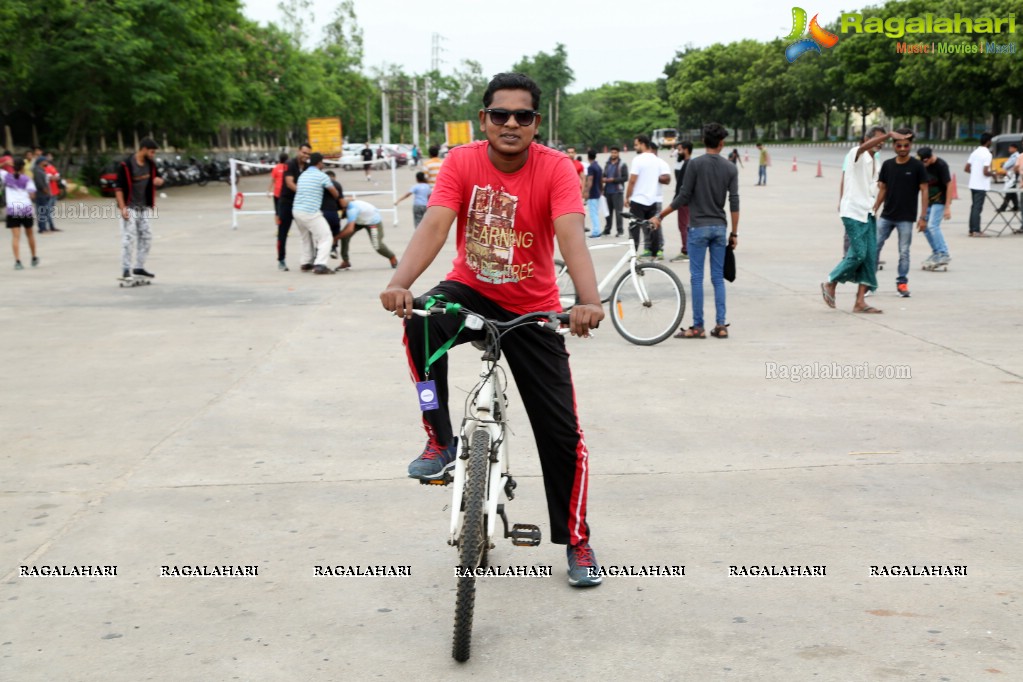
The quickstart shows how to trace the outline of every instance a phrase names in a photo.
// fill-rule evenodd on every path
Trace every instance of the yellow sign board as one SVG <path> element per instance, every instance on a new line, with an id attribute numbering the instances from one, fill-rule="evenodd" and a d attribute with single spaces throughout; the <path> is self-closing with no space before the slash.
<path id="1" fill-rule="evenodd" d="M 450 147 L 461 144 L 467 144 L 473 141 L 472 121 L 464 121 L 445 122 L 446 144 Z"/>
<path id="2" fill-rule="evenodd" d="M 327 117 L 325 118 L 311 118 L 307 120 L 308 141 L 314 152 L 318 152 L 326 156 L 340 156 L 342 152 L 342 125 L 340 117 Z"/>

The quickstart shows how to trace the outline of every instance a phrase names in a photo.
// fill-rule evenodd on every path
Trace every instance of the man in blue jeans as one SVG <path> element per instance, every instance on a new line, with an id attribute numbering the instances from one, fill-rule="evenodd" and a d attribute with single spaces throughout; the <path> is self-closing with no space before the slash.
<path id="1" fill-rule="evenodd" d="M 693 303 L 693 325 L 688 329 L 680 330 L 674 338 L 705 338 L 703 311 L 703 286 L 705 254 L 710 252 L 711 282 L 714 288 L 716 324 L 710 335 L 720 338 L 727 338 L 725 286 L 723 273 L 726 247 L 729 243 L 737 249 L 739 213 L 738 174 L 736 166 L 720 156 L 728 131 L 718 123 L 710 123 L 703 127 L 703 139 L 706 153 L 688 162 L 682 186 L 668 208 L 661 211 L 650 220 L 654 229 L 660 229 L 662 219 L 682 206 L 689 206 L 690 212 L 688 249 L 690 258 L 691 284 Z M 727 235 L 726 215 L 724 209 L 727 194 L 731 216 L 731 234 Z"/>
<path id="2" fill-rule="evenodd" d="M 587 153 L 589 164 L 587 168 L 583 191 L 583 197 L 585 201 L 591 224 L 590 238 L 598 238 L 602 236 L 600 221 L 599 203 L 602 192 L 602 182 L 603 170 L 596 161 L 597 155 L 595 149 L 589 149 Z"/>
<path id="3" fill-rule="evenodd" d="M 909 298 L 908 275 L 910 263 L 910 249 L 914 223 L 919 231 L 927 230 L 928 208 L 928 174 L 923 162 L 910 155 L 914 131 L 905 128 L 894 131 L 903 137 L 894 141 L 896 157 L 885 161 L 881 167 L 878 179 L 878 194 L 874 204 L 874 214 L 883 203 L 883 209 L 877 222 L 877 245 L 878 261 L 885 242 L 893 230 L 898 231 L 899 259 L 896 288 L 900 296 Z M 919 194 L 921 211 L 917 212 L 917 198 Z"/>
<path id="4" fill-rule="evenodd" d="M 950 219 L 952 198 L 948 190 L 951 183 L 951 176 L 949 166 L 944 160 L 936 157 L 930 147 L 921 147 L 917 155 L 926 168 L 928 175 L 928 213 L 927 228 L 924 233 L 933 252 L 923 263 L 923 269 L 932 270 L 938 266 L 947 266 L 951 260 L 941 227 L 942 221 Z"/>

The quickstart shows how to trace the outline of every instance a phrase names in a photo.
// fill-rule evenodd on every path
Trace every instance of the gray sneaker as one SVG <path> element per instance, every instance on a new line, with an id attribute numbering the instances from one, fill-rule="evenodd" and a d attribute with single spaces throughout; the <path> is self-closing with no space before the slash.
<path id="1" fill-rule="evenodd" d="M 442 477 L 447 470 L 454 468 L 454 461 L 457 451 L 458 438 L 455 437 L 450 445 L 442 449 L 432 438 L 428 441 L 421 455 L 410 463 L 408 467 L 408 477 L 428 480 Z"/>
<path id="2" fill-rule="evenodd" d="M 591 587 L 601 584 L 600 566 L 591 547 L 585 540 L 582 544 L 567 547 L 568 569 L 568 581 L 571 586 L 578 587 Z"/>
<path id="3" fill-rule="evenodd" d="M 24 269 L 22 264 L 20 260 L 16 260 L 14 267 L 15 270 L 22 270 Z"/>
<path id="4" fill-rule="evenodd" d="M 947 265 L 950 263 L 951 259 L 949 254 L 943 254 L 938 256 L 936 263 L 938 265 Z"/>

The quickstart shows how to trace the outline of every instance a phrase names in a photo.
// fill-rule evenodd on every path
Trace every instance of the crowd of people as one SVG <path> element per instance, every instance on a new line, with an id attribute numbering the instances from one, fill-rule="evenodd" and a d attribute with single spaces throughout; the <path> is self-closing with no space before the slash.
<path id="1" fill-rule="evenodd" d="M 347 198 L 333 171 L 323 171 L 325 160 L 322 154 L 313 151 L 309 143 L 302 143 L 293 159 L 283 152 L 272 170 L 268 191 L 274 198 L 274 212 L 277 229 L 277 261 L 279 270 L 288 272 L 286 243 L 292 224 L 296 225 L 301 235 L 300 270 L 325 275 L 352 268 L 349 243 L 355 232 L 365 231 L 374 250 L 396 269 L 398 257 L 384 242 L 384 228 L 380 210 L 370 202 Z M 427 204 L 441 167 L 440 147 L 434 146 L 429 149 L 430 157 L 424 164 L 424 170 L 416 172 L 416 183 L 394 202 L 395 207 L 409 197 L 413 198 L 413 224 L 418 227 L 426 212 Z M 371 181 L 370 168 L 374 153 L 368 142 L 362 151 L 367 182 Z M 413 147 L 414 168 L 418 166 L 418 148 Z M 329 266 L 329 258 L 340 259 L 336 269 Z"/>
<path id="2" fill-rule="evenodd" d="M 722 160 L 725 128 L 704 128 L 705 153 L 694 159 L 692 142 L 679 141 L 672 156 L 674 169 L 660 157 L 656 146 L 645 134 L 634 137 L 635 157 L 630 168 L 614 145 L 605 164 L 598 164 L 596 150 L 588 149 L 586 166 L 571 147 L 565 150 L 579 183 L 590 239 L 623 234 L 626 214 L 639 220 L 643 230 L 633 227 L 630 235 L 640 257 L 663 261 L 665 241 L 662 220 L 677 210 L 680 249 L 671 262 L 689 262 L 694 324 L 677 332 L 676 338 L 704 338 L 703 283 L 707 257 L 715 297 L 715 325 L 709 334 L 719 338 L 728 338 L 723 274 L 726 248 L 736 248 L 738 215 L 737 166 L 741 164 L 737 148 L 727 155 L 732 171 L 724 164 L 702 160 L 705 156 Z M 924 270 L 945 267 L 952 261 L 941 223 L 951 218 L 951 168 L 926 145 L 911 156 L 912 130 L 887 131 L 875 125 L 844 159 L 839 209 L 845 230 L 843 259 L 820 286 L 825 303 L 834 308 L 837 283 L 857 283 L 854 312 L 881 313 L 864 299 L 877 289 L 876 273 L 883 247 L 894 232 L 898 241 L 897 293 L 909 298 L 910 249 L 914 229 L 923 233 L 931 250 L 923 265 Z M 399 258 L 384 242 L 384 228 L 379 209 L 367 201 L 347 199 L 334 171 L 324 171 L 324 158 L 303 143 L 293 159 L 283 152 L 271 172 L 268 192 L 273 196 L 279 269 L 287 272 L 286 244 L 292 223 L 300 231 L 300 270 L 326 275 L 352 267 L 349 244 L 356 231 L 365 231 L 374 250 L 396 268 Z M 37 147 L 18 159 L 5 150 L 0 156 L 0 176 L 16 270 L 25 269 L 21 259 L 21 233 L 26 235 L 33 268 L 40 264 L 36 234 L 61 232 L 53 219 L 62 181 L 49 152 Z M 121 218 L 122 279 L 155 277 L 145 267 L 152 239 L 149 221 L 162 180 L 154 163 L 157 143 L 145 137 L 137 150 L 117 164 L 116 200 Z M 983 204 L 993 176 L 1003 176 L 1008 190 L 1016 189 L 1023 172 L 1019 143 L 1010 143 L 1009 158 L 992 169 L 991 133 L 984 133 L 965 166 L 971 194 L 968 235 L 986 237 L 980 226 Z M 417 229 L 424 218 L 443 163 L 439 146 L 431 146 L 413 185 L 394 202 L 394 207 L 411 197 L 413 224 Z M 758 186 L 766 185 L 769 156 L 764 144 L 758 142 Z M 1019 211 L 1017 195 L 1010 190 L 996 211 Z M 674 178 L 675 189 L 668 209 L 662 210 L 662 188 Z M 880 163 L 878 156 L 887 139 L 894 140 L 895 157 Z M 366 144 L 362 154 L 370 160 L 382 153 Z M 731 214 L 732 231 L 726 236 L 726 200 Z M 311 166 L 315 170 L 300 189 L 299 182 Z M 417 147 L 413 152 L 413 170 L 421 163 Z M 689 170 L 693 188 L 685 190 Z M 332 269 L 329 259 L 341 261 Z"/>
<path id="3" fill-rule="evenodd" d="M 920 147 L 915 158 L 910 154 L 915 135 L 911 129 L 901 128 L 890 132 L 880 125 L 865 132 L 862 143 L 849 151 L 843 164 L 839 210 L 845 231 L 845 254 L 819 288 L 826 306 L 835 308 L 838 283 L 857 284 L 853 313 L 880 314 L 882 310 L 867 303 L 865 298 L 878 289 L 877 275 L 882 247 L 894 231 L 898 238 L 898 261 L 895 289 L 902 298 L 911 297 L 909 285 L 910 251 L 914 230 L 925 234 L 931 253 L 921 266 L 925 271 L 948 266 L 952 259 L 941 227 L 943 220 L 951 219 L 952 178 L 948 163 L 936 156 L 930 147 Z M 1019 210 L 1017 196 L 1013 192 L 1023 171 L 1023 161 L 1016 143 L 1009 144 L 1010 157 L 998 168 L 992 168 L 991 133 L 984 131 L 964 168 L 969 177 L 971 200 L 968 235 L 972 238 L 987 237 L 980 225 L 983 205 L 993 177 L 1002 175 L 1006 181 L 1005 199 L 997 211 Z M 879 162 L 880 152 L 889 138 L 893 141 L 895 157 Z"/>
<path id="4" fill-rule="evenodd" d="M 11 235 L 11 244 L 15 262 L 14 267 L 17 271 L 24 269 L 20 255 L 21 232 L 25 232 L 31 255 L 30 267 L 36 267 L 40 264 L 35 233 L 54 233 L 62 231 L 55 225 L 54 219 L 56 202 L 61 192 L 63 182 L 50 153 L 39 146 L 26 153 L 23 157 L 17 158 L 7 149 L 0 153 L 0 181 L 4 190 L 0 195 L 0 207 L 6 207 L 5 224 Z M 36 231 L 36 218 L 38 218 L 38 227 Z"/>

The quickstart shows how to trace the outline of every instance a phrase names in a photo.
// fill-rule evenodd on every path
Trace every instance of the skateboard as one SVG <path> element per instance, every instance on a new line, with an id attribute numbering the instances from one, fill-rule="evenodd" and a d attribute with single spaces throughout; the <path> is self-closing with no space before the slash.
<path id="1" fill-rule="evenodd" d="M 145 285 L 149 285 L 153 282 L 149 279 L 140 277 L 118 277 L 117 279 L 121 288 L 130 287 L 136 287 Z"/>
<path id="2" fill-rule="evenodd" d="M 925 261 L 922 265 L 922 270 L 929 271 L 937 271 L 939 268 L 943 271 L 947 272 L 948 268 L 948 263 L 936 263 L 932 261 Z"/>

